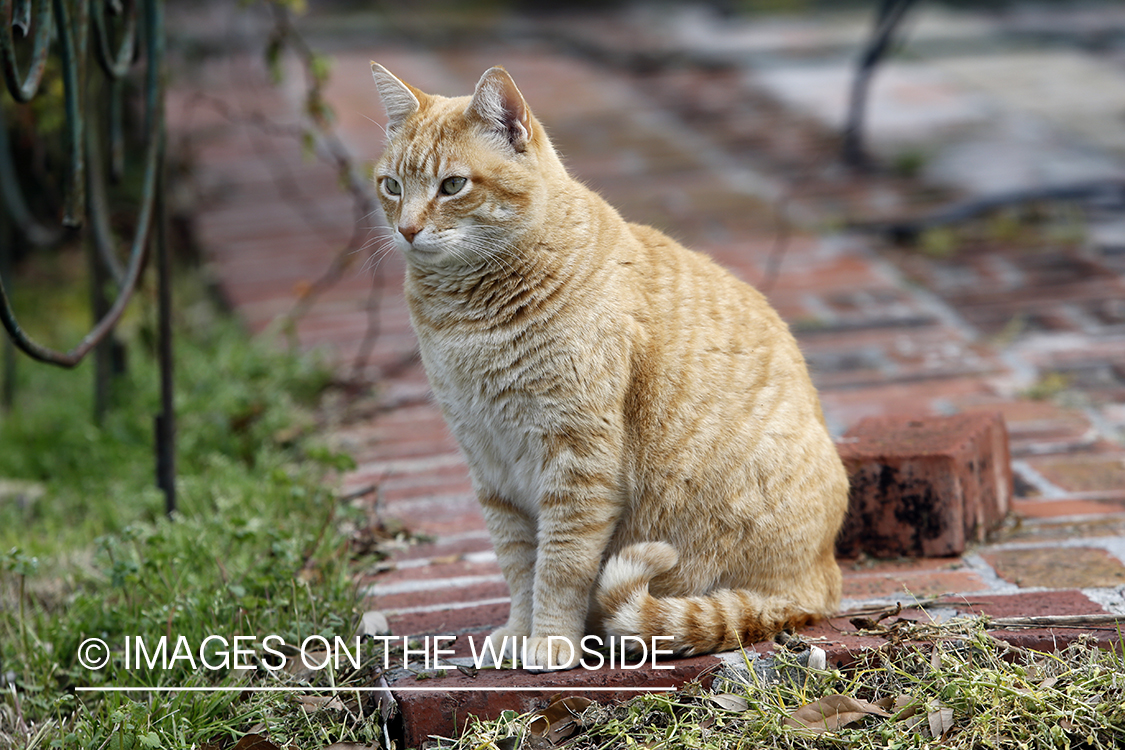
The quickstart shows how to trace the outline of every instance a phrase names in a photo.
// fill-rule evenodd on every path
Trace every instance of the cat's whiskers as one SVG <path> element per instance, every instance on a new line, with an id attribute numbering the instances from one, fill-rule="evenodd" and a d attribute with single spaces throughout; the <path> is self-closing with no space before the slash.
<path id="1" fill-rule="evenodd" d="M 374 273 L 384 258 L 396 251 L 396 246 L 394 241 L 393 234 L 388 236 L 376 237 L 369 242 L 365 244 L 364 249 L 374 244 L 378 243 L 376 248 L 366 260 L 360 270 L 361 273 L 366 272 Z"/>
<path id="2" fill-rule="evenodd" d="M 351 251 L 351 254 L 358 254 L 380 241 L 393 240 L 393 231 L 384 226 L 373 226 L 368 228 L 368 235 L 363 244 Z M 381 231 L 387 233 L 382 236 L 375 233 Z"/>
<path id="3" fill-rule="evenodd" d="M 515 274 L 516 270 L 513 264 L 504 260 L 505 255 L 513 259 L 518 259 L 515 243 L 503 236 L 504 229 L 487 225 L 476 225 L 469 228 L 477 232 L 470 231 L 466 233 L 466 241 L 471 244 L 477 253 L 487 261 L 497 264 L 505 271 L 510 274 Z"/>

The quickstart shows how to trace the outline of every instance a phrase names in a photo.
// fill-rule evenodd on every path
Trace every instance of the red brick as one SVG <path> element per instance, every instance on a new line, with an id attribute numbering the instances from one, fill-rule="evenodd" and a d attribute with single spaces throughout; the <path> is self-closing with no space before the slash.
<path id="1" fill-rule="evenodd" d="M 617 702 L 636 695 L 642 690 L 659 687 L 680 686 L 714 668 L 719 661 L 713 657 L 704 656 L 670 662 L 671 669 L 654 669 L 650 666 L 634 670 L 605 669 L 591 670 L 577 669 L 543 675 L 532 674 L 522 670 L 504 670 L 482 669 L 474 679 L 455 671 L 449 676 L 416 681 L 412 675 L 401 678 L 390 686 L 403 716 L 405 747 L 420 747 L 432 735 L 453 738 L 459 737 L 469 717 L 487 720 L 497 718 L 502 711 L 513 710 L 522 713 L 546 706 L 555 694 L 584 696 L 600 702 Z M 437 692 L 408 692 L 404 687 L 434 688 Z"/>
<path id="2" fill-rule="evenodd" d="M 951 593 L 963 593 L 987 590 L 988 586 L 976 571 L 965 569 L 951 569 L 946 570 L 907 572 L 886 572 L 855 574 L 845 574 L 843 586 L 843 597 L 850 600 L 883 599 L 910 594 L 920 598 Z"/>
<path id="3" fill-rule="evenodd" d="M 1039 461 L 1029 460 L 1030 464 L 1049 481 L 1067 491 L 1089 493 L 1107 490 L 1119 490 L 1125 487 L 1125 455 L 1088 455 L 1055 457 Z"/>
<path id="4" fill-rule="evenodd" d="M 401 591 L 391 589 L 386 593 L 378 589 L 379 583 L 369 591 L 369 595 L 374 603 L 374 609 L 385 610 L 412 609 L 418 607 L 435 608 L 451 604 L 471 603 L 507 597 L 509 593 L 508 586 L 497 573 L 495 579 L 478 582 L 468 579 L 462 581 L 454 580 L 443 582 L 441 587 L 428 590 L 415 590 Z"/>
<path id="5" fill-rule="evenodd" d="M 454 609 L 447 607 L 441 609 L 423 608 L 405 609 L 388 613 L 387 618 L 392 633 L 411 637 L 426 634 L 443 634 L 476 631 L 485 636 L 507 621 L 511 605 L 506 601 L 498 601 L 504 597 L 494 597 L 473 605 Z M 464 646 L 455 643 L 457 656 L 465 656 Z"/>
<path id="6" fill-rule="evenodd" d="M 1125 502 L 1100 502 L 1096 500 L 1069 498 L 1056 500 L 1013 500 L 1012 510 L 1020 516 L 1027 518 L 1063 518 L 1077 516 L 1100 516 L 1125 513 Z"/>
<path id="7" fill-rule="evenodd" d="M 920 556 L 948 556 L 962 553 L 968 540 L 981 540 L 1007 513 L 1012 495 L 1012 478 L 1005 427 L 1002 418 L 994 412 L 938 417 L 887 417 L 866 419 L 846 434 L 838 446 L 851 480 L 850 510 L 838 542 L 839 553 L 848 556 L 864 552 L 875 557 Z"/>
<path id="8" fill-rule="evenodd" d="M 432 558 L 428 564 L 397 567 L 378 576 L 377 583 L 383 586 L 411 581 L 419 581 L 437 578 L 452 578 L 460 576 L 500 575 L 500 568 L 495 560 L 468 560 L 461 556 L 451 556 L 447 558 Z"/>
<path id="9" fill-rule="evenodd" d="M 448 537 L 423 544 L 412 545 L 394 556 L 396 562 L 408 560 L 457 556 L 494 550 L 491 541 L 484 528 L 477 531 L 465 533 L 455 537 Z"/>
<path id="10" fill-rule="evenodd" d="M 1000 577 L 1022 588 L 1072 589 L 1077 588 L 1109 588 L 1125 584 L 1125 565 L 1105 549 L 1089 547 L 1062 547 L 1052 546 L 1017 549 L 1005 549 L 982 552 L 981 556 L 989 563 Z"/>

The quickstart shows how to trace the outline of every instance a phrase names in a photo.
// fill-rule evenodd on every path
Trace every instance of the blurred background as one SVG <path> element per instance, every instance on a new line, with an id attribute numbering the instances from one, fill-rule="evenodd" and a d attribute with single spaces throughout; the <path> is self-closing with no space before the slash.
<path id="1" fill-rule="evenodd" d="M 576 176 L 604 194 L 628 219 L 651 224 L 712 255 L 763 288 L 798 332 L 823 389 L 841 391 L 834 425 L 839 431 L 864 414 L 903 407 L 956 411 L 967 389 L 1010 396 L 1031 388 L 1079 388 L 1096 403 L 1117 401 L 1124 379 L 1119 345 L 1125 322 L 1120 283 L 1125 226 L 1119 214 L 1122 150 L 1125 146 L 1125 11 L 1109 3 L 762 2 L 705 4 L 573 3 L 313 3 L 289 20 L 328 69 L 310 105 L 308 67 L 296 55 L 278 55 L 271 81 L 263 50 L 279 40 L 277 7 L 207 4 L 168 8 L 172 53 L 169 127 L 191 173 L 197 241 L 221 279 L 232 302 L 255 330 L 275 319 L 293 301 L 250 291 L 308 285 L 357 227 L 346 193 L 332 189 L 333 171 L 297 159 L 283 170 L 270 160 L 285 151 L 286 138 L 262 125 L 301 130 L 322 101 L 332 110 L 331 130 L 362 170 L 380 152 L 382 114 L 367 68 L 373 58 L 422 90 L 449 95 L 468 93 L 484 68 L 501 63 L 510 70 Z M 362 304 L 373 264 L 387 301 L 397 294 L 400 267 L 393 253 L 368 264 L 380 234 L 373 230 L 350 270 L 296 330 L 335 345 L 344 361 L 353 358 L 364 339 L 365 311 L 343 308 Z M 260 245 L 282 237 L 265 275 L 224 271 L 224 264 L 251 262 L 224 232 L 237 223 Z M 388 328 L 360 369 L 371 380 L 412 350 Z M 853 106 L 863 56 L 874 63 L 861 106 Z M 1102 427 L 1119 432 L 1125 416 L 1099 409 Z M 338 144 L 312 143 L 306 130 L 304 149 L 329 154 Z M 298 262 L 278 262 L 290 245 L 306 248 Z M 866 267 L 855 279 L 842 275 L 848 263 Z"/>
<path id="2" fill-rule="evenodd" d="M 234 623 L 295 633 L 354 633 L 361 610 L 397 632 L 446 632 L 446 603 L 478 629 L 502 622 L 507 597 L 458 449 L 432 402 L 402 295 L 403 260 L 391 247 L 369 180 L 386 122 L 369 69 L 373 59 L 426 93 L 467 95 L 487 67 L 505 66 L 572 171 L 633 221 L 653 225 L 716 260 L 762 291 L 792 327 L 808 363 L 836 438 L 867 416 L 1002 413 L 1010 436 L 1015 495 L 998 547 L 943 561 L 909 561 L 864 578 L 869 560 L 849 565 L 845 599 L 993 591 L 1082 589 L 1088 601 L 1125 612 L 1125 134 L 1125 7 L 1118 2 L 733 0 L 708 3 L 608 2 L 305 2 L 301 1 L 13 2 L 0 49 L 13 49 L 0 102 L 0 272 L 6 292 L 5 322 L 65 369 L 33 361 L 4 340 L 0 406 L 0 748 L 24 746 L 36 719 L 70 728 L 95 748 L 119 731 L 175 747 L 245 732 L 259 720 L 239 713 L 218 730 L 199 703 L 130 704 L 128 716 L 94 701 L 82 715 L 70 689 L 95 679 L 73 660 L 80 633 L 223 632 Z M 118 321 L 99 346 L 83 336 L 105 314 Z M 447 582 L 449 590 L 413 590 L 406 571 Z M 20 80 L 44 60 L 38 92 L 19 94 Z M 160 715 L 197 723 L 184 734 L 167 734 Z M 67 29 L 77 41 L 70 65 L 61 59 Z M 264 722 L 293 708 L 261 702 Z M 71 15 L 51 32 L 40 12 Z M 204 677 L 168 672 L 164 685 Z"/>
<path id="3" fill-rule="evenodd" d="M 1017 444 L 1026 437 L 1028 457 L 1017 473 L 1027 494 L 1073 491 L 1040 455 L 1091 454 L 1105 477 L 1082 491 L 1125 487 L 1120 447 L 1125 421 L 1125 182 L 1125 10 L 1115 3 L 751 0 L 704 3 L 610 2 L 275 2 L 171 2 L 164 8 L 167 151 L 165 198 L 172 255 L 248 331 L 280 333 L 300 349 L 321 351 L 361 414 L 428 397 L 401 295 L 402 261 L 390 247 L 370 186 L 369 170 L 381 151 L 383 115 L 368 68 L 373 59 L 425 92 L 468 94 L 483 70 L 498 63 L 510 71 L 576 177 L 600 192 L 630 220 L 653 225 L 718 260 L 767 294 L 799 337 L 837 436 L 864 416 L 903 412 L 945 414 L 977 409 L 1004 409 Z M 56 216 L 64 204 L 60 74 L 49 65 L 43 95 L 26 108 L 4 101 L 20 179 L 28 185 L 33 214 Z M 109 199 L 123 206 L 109 217 L 124 237 L 135 222 L 143 159 L 131 158 Z M 55 315 L 29 325 L 32 332 L 62 343 L 85 326 L 83 303 L 71 302 L 77 323 L 67 328 Z M 55 277 L 15 232 L 7 261 L 15 273 Z M 155 313 L 126 313 L 123 327 L 155 341 Z M 125 126 L 141 129 L 143 107 L 123 107 Z M 140 63 L 123 86 L 142 94 Z M 15 294 L 17 309 L 34 309 L 36 296 Z M 84 262 L 64 264 L 81 276 Z"/>

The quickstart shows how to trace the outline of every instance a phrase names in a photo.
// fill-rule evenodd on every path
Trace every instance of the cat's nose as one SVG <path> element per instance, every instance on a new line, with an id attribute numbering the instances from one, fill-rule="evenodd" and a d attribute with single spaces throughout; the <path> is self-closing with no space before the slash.
<path id="1" fill-rule="evenodd" d="M 398 230 L 405 238 L 408 242 L 412 243 L 417 234 L 421 231 L 421 228 L 416 226 L 410 225 L 412 226 L 399 226 Z"/>

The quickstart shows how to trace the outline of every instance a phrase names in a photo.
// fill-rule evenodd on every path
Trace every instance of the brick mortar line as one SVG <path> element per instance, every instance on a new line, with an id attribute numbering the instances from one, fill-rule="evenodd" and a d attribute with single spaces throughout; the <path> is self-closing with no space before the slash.
<path id="1" fill-rule="evenodd" d="M 1011 464 L 1012 471 L 1019 475 L 1021 479 L 1029 484 L 1041 493 L 1044 500 L 1057 500 L 1065 498 L 1067 494 L 1065 490 L 1051 482 L 1038 471 L 1023 459 L 1012 459 Z"/>
<path id="2" fill-rule="evenodd" d="M 1006 542 L 990 545 L 987 551 L 1009 551 L 1072 548 L 1096 548 L 1104 550 L 1125 564 L 1125 537 L 1117 536 L 1104 536 L 1100 537 L 1085 537 L 1057 540 L 1046 542 Z"/>
<path id="3" fill-rule="evenodd" d="M 1019 586 L 1003 579 L 987 561 L 977 551 L 967 551 L 960 556 L 962 561 L 968 569 L 978 574 L 987 588 L 985 592 L 974 592 L 978 595 L 990 592 L 1009 594 L 1024 591 Z"/>
<path id="4" fill-rule="evenodd" d="M 506 582 L 501 572 L 496 574 L 469 576 L 460 576 L 432 579 L 413 579 L 387 584 L 371 584 L 362 591 L 364 595 L 370 597 L 388 596 L 422 592 L 437 591 L 444 589 L 458 590 L 465 587 Z"/>
<path id="5" fill-rule="evenodd" d="M 404 570 L 420 568 L 435 564 L 441 564 L 448 561 L 448 556 L 437 555 L 423 558 L 413 558 L 395 562 L 395 570 Z M 497 562 L 497 557 L 494 550 L 490 550 L 465 553 L 455 556 L 458 563 L 462 562 L 474 564 L 479 564 Z M 443 537 L 434 541 L 437 542 L 443 541 Z"/>

